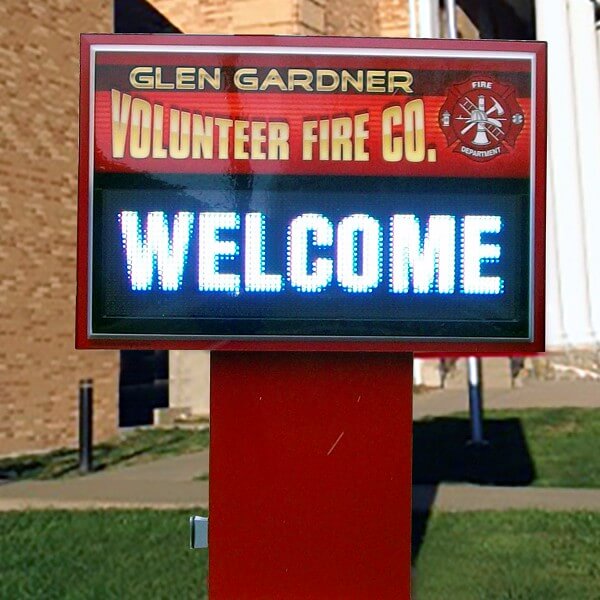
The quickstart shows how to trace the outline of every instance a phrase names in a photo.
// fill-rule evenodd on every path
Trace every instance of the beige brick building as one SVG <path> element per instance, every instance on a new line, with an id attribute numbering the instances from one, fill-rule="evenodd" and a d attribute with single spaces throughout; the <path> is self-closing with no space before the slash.
<path id="1" fill-rule="evenodd" d="M 96 0 L 83 2 L 8 0 L 0 4 L 0 149 L 0 454 L 44 449 L 75 443 L 77 427 L 77 392 L 79 378 L 93 377 L 96 385 L 96 430 L 99 438 L 115 433 L 119 366 L 118 352 L 83 353 L 74 351 L 75 270 L 78 109 L 78 33 L 82 31 L 111 31 L 110 1 Z"/>
<path id="2" fill-rule="evenodd" d="M 91 377 L 95 383 L 95 440 L 116 434 L 123 402 L 124 365 L 132 358 L 116 351 L 74 351 L 78 105 L 78 45 L 80 32 L 110 32 L 113 28 L 113 3 L 132 14 L 130 22 L 141 31 L 145 21 L 162 24 L 164 30 L 194 33 L 390 36 L 409 36 L 409 5 L 413 8 L 412 34 L 432 38 L 445 32 L 437 0 L 45 0 L 2 0 L 0 10 L 0 455 L 75 445 L 77 437 L 77 388 L 79 379 Z M 483 38 L 548 39 L 550 63 L 561 67 L 550 71 L 550 98 L 565 110 L 551 112 L 550 129 L 569 133 L 569 137 L 550 136 L 549 239 L 547 338 L 550 349 L 566 349 L 569 361 L 577 348 L 594 348 L 589 362 L 578 365 L 596 371 L 600 326 L 600 279 L 593 274 L 600 258 L 600 242 L 593 225 L 597 222 L 597 140 L 599 136 L 597 29 L 593 3 L 576 0 L 498 0 L 494 2 L 459 0 L 458 26 L 463 37 L 478 37 L 479 33 L 467 16 L 480 27 Z M 169 406 L 207 410 L 208 360 L 203 352 L 171 352 L 168 358 Z M 166 374 L 158 376 L 166 387 Z M 574 83 L 565 87 L 563 78 Z"/>
<path id="3" fill-rule="evenodd" d="M 3 0 L 0 9 L 0 455 L 75 445 L 77 438 L 77 389 L 80 378 L 95 379 L 95 439 L 100 440 L 116 433 L 124 403 L 123 381 L 138 376 L 127 371 L 131 356 L 114 351 L 74 351 L 78 108 L 79 34 L 83 32 L 109 32 L 113 30 L 113 5 L 130 14 L 131 31 L 154 30 L 181 31 L 186 33 L 332 35 L 369 36 L 445 35 L 437 0 L 113 0 Z M 479 24 L 483 37 L 550 40 L 550 63 L 563 61 L 561 69 L 550 72 L 550 98 L 559 98 L 570 120 L 565 130 L 579 134 L 563 143 L 560 136 L 551 137 L 551 185 L 550 221 L 557 224 L 549 237 L 548 302 L 548 345 L 553 349 L 598 347 L 600 287 L 593 274 L 600 248 L 594 229 L 565 226 L 579 215 L 596 215 L 597 166 L 594 160 L 599 122 L 596 98 L 598 63 L 590 48 L 597 48 L 593 4 L 569 0 L 499 0 L 493 3 L 459 0 L 458 25 L 463 37 L 479 37 L 479 32 L 467 16 Z M 171 352 L 167 360 L 169 373 L 155 374 L 165 391 L 168 380 L 168 406 L 206 412 L 208 404 L 208 356 L 201 352 Z M 566 72 L 575 85 L 564 86 L 558 74 Z M 589 105 L 595 107 L 582 122 L 578 112 Z M 577 223 L 595 223 L 597 219 L 581 217 Z M 413 8 L 412 30 L 409 21 L 409 5 Z M 581 181 L 574 189 L 570 181 Z"/>
<path id="4" fill-rule="evenodd" d="M 75 445 L 77 437 L 77 392 L 79 379 L 93 377 L 95 384 L 95 440 L 115 434 L 118 424 L 120 357 L 117 351 L 74 351 L 78 105 L 78 49 L 80 32 L 111 32 L 113 27 L 112 4 L 109 0 L 4 0 L 0 5 L 0 124 L 0 455 Z M 320 34 L 368 36 L 401 35 L 407 31 L 407 0 L 155 0 L 148 2 L 129 0 L 128 5 L 140 4 L 158 11 L 182 32 L 231 34 L 248 33 L 316 35 Z M 173 353 L 171 360 L 172 405 L 187 404 L 195 373 L 206 382 L 206 357 Z"/>

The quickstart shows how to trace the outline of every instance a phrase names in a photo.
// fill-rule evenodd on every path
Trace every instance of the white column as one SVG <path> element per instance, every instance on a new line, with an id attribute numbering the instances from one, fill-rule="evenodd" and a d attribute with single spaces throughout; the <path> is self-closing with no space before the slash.
<path id="1" fill-rule="evenodd" d="M 552 179 L 550 171 L 548 175 L 547 195 L 546 199 L 547 207 L 546 244 L 546 345 L 547 349 L 560 349 L 568 345 L 567 337 L 564 325 L 564 308 L 562 302 L 563 295 L 561 291 L 561 277 L 559 270 L 556 215 L 555 198 Z M 548 147 L 551 142 L 549 138 Z"/>
<path id="2" fill-rule="evenodd" d="M 436 0 L 419 0 L 418 4 L 419 12 L 419 37 L 424 38 L 438 38 L 440 35 L 440 19 L 439 2 Z"/>
<path id="3" fill-rule="evenodd" d="M 592 326 L 595 344 L 600 343 L 600 236 L 597 229 L 600 224 L 600 69 L 596 44 L 594 5 L 590 0 L 568 0 L 568 7 L 572 61 L 574 77 L 575 110 L 579 168 L 582 188 L 582 215 L 587 255 L 587 277 Z"/>
<path id="4" fill-rule="evenodd" d="M 210 411 L 210 351 L 172 350 L 169 354 L 169 408 L 190 408 L 193 415 L 208 416 Z"/>
<path id="5" fill-rule="evenodd" d="M 412 39 L 418 37 L 418 23 L 417 4 L 417 0 L 409 0 L 409 35 Z"/>
<path id="6" fill-rule="evenodd" d="M 413 363 L 413 384 L 416 386 L 421 386 L 424 384 L 423 371 L 423 359 L 418 358 L 414 358 Z"/>
<path id="7" fill-rule="evenodd" d="M 587 274 L 589 266 L 584 237 L 582 189 L 578 160 L 577 124 L 575 118 L 576 104 L 574 94 L 574 77 L 571 59 L 571 47 L 569 21 L 566 0 L 536 0 L 538 39 L 548 40 L 548 123 L 550 134 L 548 151 L 550 188 L 554 193 L 554 203 L 548 208 L 555 211 L 553 217 L 557 225 L 555 231 L 557 248 L 547 248 L 551 261 L 555 255 L 557 261 L 556 270 L 560 277 L 559 290 L 564 311 L 564 325 L 568 343 L 579 346 L 590 346 L 593 341 Z M 548 310 L 551 314 L 557 307 L 548 306 Z"/>

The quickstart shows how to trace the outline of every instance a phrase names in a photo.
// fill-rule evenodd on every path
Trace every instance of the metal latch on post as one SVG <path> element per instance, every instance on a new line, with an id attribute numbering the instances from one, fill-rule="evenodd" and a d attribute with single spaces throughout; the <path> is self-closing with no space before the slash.
<path id="1" fill-rule="evenodd" d="M 192 516 L 190 519 L 190 549 L 207 548 L 208 546 L 208 518 L 199 516 Z"/>

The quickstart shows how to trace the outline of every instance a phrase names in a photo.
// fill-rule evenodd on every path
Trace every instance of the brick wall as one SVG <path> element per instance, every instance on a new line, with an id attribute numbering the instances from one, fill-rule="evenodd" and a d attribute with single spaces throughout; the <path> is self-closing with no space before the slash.
<path id="1" fill-rule="evenodd" d="M 328 0 L 298 0 L 298 17 L 297 34 L 308 35 L 320 35 L 324 34 L 326 30 L 327 8 Z"/>
<path id="2" fill-rule="evenodd" d="M 232 5 L 236 0 L 154 0 L 150 3 L 157 9 L 174 25 L 185 33 L 224 34 L 233 33 L 232 26 Z M 287 0 L 280 3 L 286 4 Z"/>
<path id="3" fill-rule="evenodd" d="M 328 0 L 325 4 L 326 9 L 325 24 L 325 34 L 330 35 L 361 36 L 379 36 L 380 32 L 379 5 L 381 0 Z"/>
<path id="4" fill-rule="evenodd" d="M 111 2 L 107 0 L 4 0 L 0 5 L 0 36 L 2 43 L 0 70 L 2 97 L 0 104 L 0 298 L 0 455 L 76 444 L 77 420 L 77 387 L 79 378 L 92 377 L 96 384 L 95 420 L 97 440 L 116 432 L 118 357 L 116 352 L 74 351 L 74 325 L 78 107 L 79 33 L 111 31 Z"/>
<path id="5" fill-rule="evenodd" d="M 0 35 L 3 41 L 0 62 L 2 98 L 0 105 L 0 331 L 0 455 L 76 444 L 77 424 L 77 383 L 80 378 L 95 378 L 95 415 L 96 439 L 106 438 L 117 430 L 118 352 L 74 351 L 74 328 L 78 90 L 78 41 L 80 32 L 109 32 L 112 26 L 111 0 L 4 0 L 0 5 Z M 407 0 L 152 0 L 153 6 L 184 32 L 211 33 L 251 33 L 355 35 L 359 36 L 400 35 L 406 30 Z"/>
<path id="6" fill-rule="evenodd" d="M 409 18 L 408 0 L 379 0 L 379 7 L 380 36 L 388 37 L 398 37 L 409 36 L 410 27 Z"/>
<path id="7" fill-rule="evenodd" d="M 377 36 L 399 36 L 408 35 L 408 0 L 182 0 L 153 0 L 152 4 L 175 25 L 186 33 L 242 33 L 320 35 Z"/>

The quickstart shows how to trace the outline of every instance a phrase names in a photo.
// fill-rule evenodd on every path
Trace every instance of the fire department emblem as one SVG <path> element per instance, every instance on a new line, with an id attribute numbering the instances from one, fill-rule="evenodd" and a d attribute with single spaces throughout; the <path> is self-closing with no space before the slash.
<path id="1" fill-rule="evenodd" d="M 515 144 L 524 124 L 525 119 L 523 111 L 518 103 L 514 87 L 496 81 L 488 76 L 476 76 L 462 83 L 454 85 L 449 89 L 446 100 L 441 108 L 439 115 L 440 126 L 446 137 L 449 147 L 454 145 L 454 151 L 461 153 L 478 162 L 485 162 L 509 151 Z"/>

